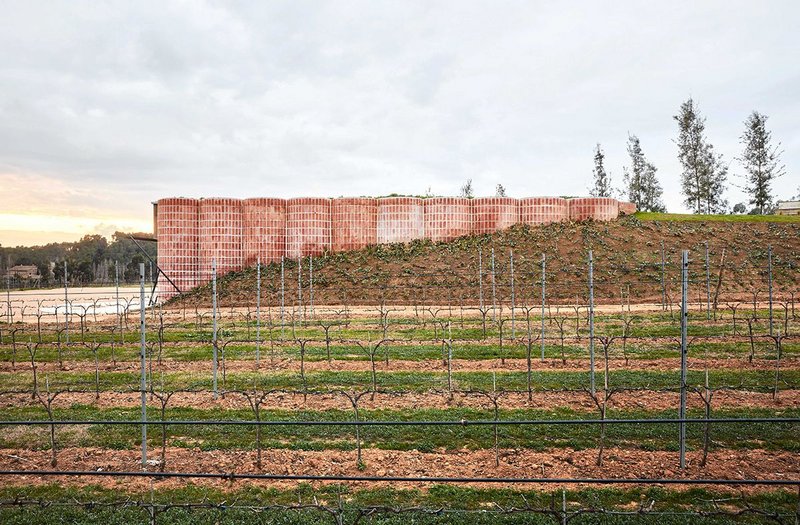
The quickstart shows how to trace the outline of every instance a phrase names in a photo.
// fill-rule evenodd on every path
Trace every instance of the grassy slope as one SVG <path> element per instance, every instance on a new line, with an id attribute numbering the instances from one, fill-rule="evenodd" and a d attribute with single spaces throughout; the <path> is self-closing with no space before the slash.
<path id="1" fill-rule="evenodd" d="M 409 426 L 371 426 L 360 429 L 363 446 L 380 449 L 431 452 L 444 449 L 455 450 L 463 448 L 474 450 L 492 448 L 493 426 Z M 599 428 L 595 425 L 502 425 L 499 431 L 499 448 L 522 448 L 540 451 L 562 448 L 581 450 L 597 447 Z M 796 439 L 798 425 L 790 423 L 726 423 L 713 426 L 714 449 L 760 449 L 799 452 L 800 444 Z M 349 426 L 306 426 L 282 425 L 266 427 L 262 434 L 263 448 L 287 448 L 297 450 L 355 450 L 354 428 Z M 254 426 L 170 425 L 167 432 L 169 446 L 190 448 L 198 447 L 204 450 L 254 450 Z M 115 449 L 135 449 L 140 436 L 139 426 L 96 424 L 78 433 L 73 426 L 58 429 L 57 436 L 58 447 L 99 447 Z M 606 435 L 609 446 L 627 449 L 671 451 L 676 447 L 675 424 L 615 424 L 607 426 Z M 467 408 L 396 410 L 359 410 L 361 421 L 463 421 L 493 420 L 492 410 Z M 92 406 L 76 404 L 56 411 L 56 416 L 63 420 L 137 420 L 139 408 L 98 409 Z M 521 409 L 499 410 L 499 420 L 515 420 L 598 419 L 598 413 L 554 407 L 547 409 Z M 247 409 L 200 409 L 177 407 L 166 409 L 165 420 L 254 420 L 253 412 Z M 320 411 L 263 410 L 260 415 L 262 421 L 352 421 L 353 411 L 331 410 Z M 48 427 L 43 425 L 18 430 L 0 438 L 0 448 L 49 449 Z M 769 417 L 800 417 L 800 409 L 717 409 L 712 416 L 720 418 Z M 664 419 L 676 417 L 676 410 L 652 411 L 608 409 L 608 419 Z M 6 409 L 2 419 L 47 420 L 40 407 Z M 702 448 L 703 424 L 689 424 L 687 428 L 688 447 L 695 450 Z M 156 447 L 161 444 L 161 426 L 152 426 L 148 434 L 151 446 Z M 687 417 L 703 419 L 702 410 L 688 410 Z M 154 421 L 160 420 L 160 411 L 152 408 L 147 417 Z"/>
<path id="2" fill-rule="evenodd" d="M 512 514 L 504 515 L 485 511 L 503 507 L 560 508 L 562 491 L 520 490 L 497 488 L 476 488 L 435 485 L 427 491 L 395 488 L 349 489 L 341 485 L 324 485 L 313 487 L 305 483 L 292 491 L 234 486 L 227 491 L 190 484 L 180 489 L 167 489 L 154 494 L 129 492 L 120 487 L 110 488 L 92 487 L 74 488 L 54 485 L 30 488 L 0 487 L 0 499 L 11 501 L 16 499 L 72 502 L 97 502 L 101 505 L 59 507 L 56 513 L 52 507 L 0 508 L 0 519 L 5 524 L 60 523 L 88 524 L 103 523 L 110 525 L 147 522 L 147 510 L 136 505 L 137 501 L 156 504 L 206 501 L 210 503 L 234 505 L 292 505 L 317 502 L 336 507 L 340 495 L 345 513 L 344 523 L 353 523 L 357 515 L 355 509 L 371 506 L 412 507 L 474 511 L 468 514 L 446 512 L 427 515 L 421 512 L 394 515 L 379 513 L 360 523 L 409 524 L 477 523 L 482 524 L 513 523 L 548 524 L 561 523 L 551 515 Z M 738 493 L 725 491 L 700 489 L 674 491 L 652 486 L 642 491 L 611 488 L 569 490 L 564 493 L 570 511 L 586 507 L 636 510 L 642 502 L 654 502 L 654 511 L 717 510 L 713 501 L 724 501 L 727 510 L 734 512 L 746 508 Z M 158 515 L 158 524 L 224 524 L 243 523 L 330 524 L 334 522 L 330 514 L 317 510 L 279 510 L 255 513 L 247 510 L 187 510 L 176 508 Z M 634 516 L 626 518 L 599 516 L 574 519 L 571 523 L 662 523 L 764 523 L 764 516 L 745 514 L 737 519 L 722 517 L 688 518 L 684 516 Z M 746 500 L 750 506 L 781 512 L 789 522 L 796 503 L 796 494 L 788 489 L 766 494 L 749 495 Z M 107 507 L 101 504 L 127 500 L 132 503 L 127 508 Z"/>
<path id="3" fill-rule="evenodd" d="M 397 371 L 384 372 L 379 369 L 376 375 L 377 389 L 382 390 L 417 392 L 447 389 L 447 372 Z M 255 380 L 260 388 L 271 389 L 303 390 L 303 384 L 298 363 L 294 371 L 284 371 L 267 374 L 252 372 L 228 372 L 224 385 L 220 377 L 220 388 L 230 390 L 251 389 Z M 527 383 L 526 371 L 492 373 L 488 371 L 472 372 L 455 371 L 452 376 L 456 389 L 491 391 L 495 377 L 498 390 L 525 391 Z M 679 371 L 637 370 L 610 370 L 609 375 L 610 387 L 621 389 L 664 389 L 675 388 L 679 380 Z M 371 375 L 369 371 L 314 371 L 305 373 L 305 385 L 308 390 L 322 392 L 345 389 L 362 391 L 371 389 Z M 772 392 L 775 375 L 774 370 L 750 370 L 722 369 L 709 371 L 709 379 L 713 388 L 725 386 L 762 392 Z M 537 391 L 568 389 L 581 390 L 587 386 L 588 371 L 533 371 L 532 388 Z M 210 390 L 212 374 L 210 370 L 203 372 L 166 372 L 157 376 L 158 385 L 163 384 L 163 390 Z M 94 371 L 81 372 L 56 371 L 47 373 L 52 390 L 74 389 L 92 391 L 96 388 Z M 137 391 L 139 383 L 139 372 L 106 372 L 100 375 L 99 391 Z M 16 373 L 0 374 L 0 391 L 30 391 L 32 383 L 31 371 L 20 371 Z M 800 389 L 800 369 L 780 370 L 779 389 Z M 690 385 L 703 385 L 704 371 L 690 369 L 687 380 Z M 602 381 L 603 375 L 599 363 L 596 375 L 598 381 Z"/>
<path id="4" fill-rule="evenodd" d="M 702 241 L 710 240 L 712 261 L 718 261 L 722 246 L 726 247 L 728 264 L 737 277 L 730 290 L 746 290 L 761 283 L 767 243 L 775 248 L 776 282 L 796 286 L 800 247 L 800 222 L 795 218 L 665 216 L 641 214 L 610 224 L 560 224 L 538 228 L 518 227 L 490 236 L 467 237 L 448 243 L 417 242 L 406 245 L 372 247 L 361 251 L 314 259 L 316 302 L 341 302 L 340 289 L 348 289 L 351 298 L 380 302 L 379 288 L 413 281 L 427 288 L 430 302 L 475 297 L 478 281 L 462 283 L 475 273 L 477 247 L 482 245 L 485 256 L 493 246 L 498 254 L 499 296 L 505 297 L 506 251 L 513 246 L 520 297 L 538 280 L 537 265 L 542 251 L 548 252 L 548 278 L 565 285 L 560 292 L 565 298 L 584 289 L 583 263 L 587 249 L 594 249 L 597 282 L 609 284 L 605 291 L 599 286 L 599 300 L 616 293 L 621 282 L 635 286 L 635 296 L 651 294 L 658 280 L 659 241 L 664 240 L 669 261 L 675 261 L 681 248 L 693 249 L 694 260 L 700 260 Z M 473 489 L 444 486 L 425 491 L 366 490 L 349 494 L 347 504 L 387 504 L 487 508 L 493 504 L 550 506 L 551 494 L 540 492 L 521 493 L 509 490 Z M 458 442 L 480 449 L 491 445 L 490 427 L 445 429 L 402 429 L 382 427 L 366 429 L 363 437 L 368 446 L 405 449 L 412 447 L 432 450 L 453 443 L 453 429 L 459 434 Z M 57 516 L 51 508 L 0 509 L 0 521 L 7 523 L 48 523 L 65 520 L 77 523 L 133 523 L 145 517 L 141 509 L 60 509 Z M 159 523 L 272 522 L 292 523 L 331 522 L 331 517 L 314 511 L 258 515 L 231 511 L 221 517 L 216 511 L 188 513 L 177 509 L 160 516 Z M 519 430 L 503 427 L 500 446 L 517 446 L 551 439 L 550 446 L 594 447 L 597 429 L 581 428 L 548 429 L 547 436 L 539 435 L 542 429 Z M 734 425 L 714 431 L 716 444 L 730 448 L 747 447 L 769 434 L 772 448 L 795 451 L 797 443 L 790 428 Z M 295 491 L 263 493 L 251 488 L 231 497 L 189 485 L 177 491 L 157 491 L 154 498 L 163 501 L 196 501 L 204 499 L 294 503 L 307 485 Z M 188 444 L 202 434 L 212 448 L 247 448 L 252 446 L 252 429 L 170 429 L 169 435 Z M 121 497 L 118 491 L 66 488 L 0 488 L 0 498 L 11 499 L 20 493 L 25 498 L 110 500 Z M 609 439 L 621 445 L 661 449 L 673 446 L 673 427 L 609 429 Z M 447 386 L 443 372 L 377 374 L 379 388 L 422 390 Z M 293 446 L 300 448 L 352 448 L 351 428 L 307 428 Z M 365 411 L 361 416 L 372 419 L 486 418 L 488 413 L 468 409 L 430 410 L 408 411 Z M 97 425 L 81 436 L 62 431 L 58 439 L 130 448 L 137 434 Z M 675 385 L 675 372 L 613 371 L 610 379 L 615 386 L 659 388 Z M 255 272 L 248 270 L 223 278 L 220 287 L 224 303 L 252 304 Z M 636 506 L 641 492 L 600 489 L 570 493 L 570 501 L 583 500 L 585 505 Z M 771 371 L 712 371 L 712 384 L 734 384 L 768 392 L 774 379 Z M 309 372 L 308 388 L 354 387 L 369 388 L 370 375 L 361 372 Z M 719 495 L 697 490 L 690 494 L 653 488 L 647 494 L 665 508 L 679 509 L 689 501 L 706 502 Z M 585 372 L 546 372 L 535 374 L 536 388 L 582 387 L 586 381 Z M 136 409 L 98 409 L 81 404 L 59 411 L 58 417 L 134 417 Z M 520 516 L 414 517 L 414 522 L 517 523 Z M 750 498 L 750 502 L 790 512 L 796 502 L 795 493 L 777 491 Z M 248 411 L 216 411 L 169 408 L 168 418 L 249 417 Z M 164 378 L 166 386 L 209 388 L 209 374 L 167 373 Z M 592 417 L 588 413 L 524 410 L 501 410 L 501 418 L 546 417 Z M 458 388 L 491 388 L 490 373 L 455 373 Z M 53 384 L 80 382 L 85 388 L 93 387 L 94 373 L 50 372 Z M 264 418 L 347 418 L 350 414 L 333 411 L 298 413 L 269 411 Z M 102 389 L 137 387 L 137 374 L 105 373 Z M 288 371 L 261 378 L 267 385 L 301 389 L 298 373 Z M 19 372 L 0 376 L 1 388 L 29 388 L 30 372 Z M 498 387 L 524 389 L 524 373 L 498 373 Z M 254 378 L 251 373 L 229 373 L 228 388 L 250 388 Z M 41 417 L 41 408 L 8 409 L 3 417 Z M 278 266 L 265 268 L 264 290 L 276 290 Z M 757 410 L 719 410 L 715 416 L 763 415 Z M 608 414 L 612 417 L 670 417 L 669 413 L 633 413 Z M 800 373 L 791 369 L 781 379 L 793 385 L 800 383 Z M 28 445 L 46 446 L 46 439 L 33 430 Z M 526 517 L 525 523 L 552 523 L 552 516 Z M 410 299 L 416 292 L 390 288 L 398 299 Z M 699 430 L 690 427 L 690 447 L 699 445 Z M 685 518 L 651 518 L 652 523 L 685 522 Z M 409 515 L 375 521 L 407 524 Z M 208 288 L 193 293 L 194 300 L 205 302 Z M 692 372 L 689 383 L 702 384 L 701 372 Z M 273 434 L 298 433 L 287 428 Z M 327 492 L 327 502 L 333 502 L 336 495 Z M 158 428 L 154 428 L 150 438 L 158 438 Z M 282 446 L 277 440 L 264 445 Z M 450 279 L 448 286 L 434 286 Z M 706 522 L 728 522 L 709 518 Z M 437 348 L 427 349 L 432 357 Z"/>
<path id="5" fill-rule="evenodd" d="M 586 294 L 586 262 L 588 250 L 592 250 L 595 263 L 596 302 L 618 303 L 621 288 L 628 290 L 632 300 L 661 300 L 660 244 L 664 241 L 669 296 L 677 297 L 677 268 L 681 250 L 690 249 L 690 280 L 698 283 L 705 280 L 704 243 L 709 242 L 712 275 L 716 276 L 723 247 L 726 251 L 722 293 L 747 293 L 754 289 L 764 289 L 768 244 L 773 247 L 774 276 L 777 290 L 796 288 L 800 263 L 800 220 L 773 222 L 760 218 L 745 222 L 737 216 L 704 219 L 693 216 L 688 220 L 650 220 L 641 220 L 636 216 L 605 223 L 559 223 L 536 227 L 521 225 L 490 235 L 462 237 L 449 242 L 415 241 L 411 243 L 373 246 L 361 250 L 314 258 L 314 300 L 316 304 L 380 304 L 381 300 L 421 304 L 476 303 L 478 295 L 478 249 L 483 249 L 485 290 L 488 295 L 490 252 L 495 250 L 498 300 L 509 301 L 509 250 L 514 249 L 517 299 L 520 304 L 538 293 L 542 252 L 547 254 L 548 297 L 553 301 L 571 301 Z M 221 304 L 254 305 L 255 271 L 250 268 L 221 277 L 218 287 Z M 273 263 L 262 268 L 262 291 L 274 305 L 280 286 L 280 266 Z M 286 261 L 287 304 L 293 304 L 296 290 L 296 262 Z M 189 293 L 187 301 L 210 306 L 210 286 L 203 286 Z M 304 270 L 304 287 L 308 288 L 307 275 Z M 698 294 L 703 286 L 694 283 Z M 303 261 L 306 270 L 310 261 Z"/>
<path id="6" fill-rule="evenodd" d="M 694 214 L 657 213 L 651 212 L 637 212 L 634 216 L 641 220 L 664 221 L 699 222 L 744 222 L 751 223 L 755 222 L 768 223 L 800 223 L 800 215 L 791 216 L 769 215 L 716 215 Z"/>

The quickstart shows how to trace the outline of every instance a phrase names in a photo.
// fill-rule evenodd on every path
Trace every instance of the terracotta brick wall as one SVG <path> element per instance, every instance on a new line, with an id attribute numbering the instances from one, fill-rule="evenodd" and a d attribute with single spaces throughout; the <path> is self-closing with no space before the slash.
<path id="1" fill-rule="evenodd" d="M 309 255 L 317 255 L 330 250 L 331 242 L 331 200 L 324 198 L 295 198 L 287 200 L 286 249 L 286 256 L 290 258 L 296 258 Z"/>
<path id="2" fill-rule="evenodd" d="M 473 212 L 471 199 L 456 197 L 440 197 L 424 199 L 424 227 L 425 237 L 435 241 L 444 241 L 471 234 L 473 227 Z"/>
<path id="3" fill-rule="evenodd" d="M 535 225 L 540 225 L 569 220 L 569 205 L 567 199 L 552 197 L 532 197 L 528 198 L 519 199 L 520 222 L 524 224 Z"/>
<path id="4" fill-rule="evenodd" d="M 490 233 L 507 228 L 519 222 L 519 211 L 517 199 L 508 197 L 484 197 L 473 199 L 473 231 L 477 234 L 481 234 Z"/>
<path id="5" fill-rule="evenodd" d="M 332 200 L 331 209 L 332 223 L 331 227 L 332 241 L 331 251 L 339 252 L 359 249 L 369 245 L 377 244 L 377 216 L 378 204 L 375 199 L 367 198 L 339 198 Z"/>
<path id="6" fill-rule="evenodd" d="M 243 266 L 254 266 L 259 258 L 263 264 L 280 260 L 286 254 L 286 212 L 287 204 L 285 199 L 269 198 L 254 198 L 242 200 L 243 224 Z"/>
<path id="7" fill-rule="evenodd" d="M 377 220 L 377 243 L 407 242 L 416 239 L 424 238 L 424 207 L 422 199 L 410 197 L 390 197 L 378 199 Z"/>
<path id="8" fill-rule="evenodd" d="M 157 264 L 161 269 L 178 287 L 182 291 L 186 291 L 195 286 L 197 280 L 199 203 L 197 199 L 181 198 L 166 198 L 158 201 L 156 225 L 159 236 Z M 177 294 L 173 286 L 161 276 L 158 285 L 159 296 L 166 299 Z"/>
<path id="9" fill-rule="evenodd" d="M 619 203 L 616 199 L 600 197 L 592 197 L 588 198 L 578 198 L 568 200 L 569 204 L 570 220 L 577 221 L 593 220 L 598 221 L 605 221 L 615 219 L 619 216 Z"/>
<path id="10" fill-rule="evenodd" d="M 568 220 L 579 221 L 588 220 L 605 221 L 617 218 L 620 213 L 633 213 L 636 206 L 609 198 L 575 198 L 535 197 L 519 199 L 499 197 L 469 199 L 450 197 L 424 199 L 409 197 L 376 198 L 297 198 L 288 200 L 271 198 L 238 199 L 218 198 L 203 199 L 167 198 L 158 201 L 155 228 L 158 234 L 158 265 L 184 291 L 208 281 L 211 276 L 211 260 L 216 257 L 218 275 L 253 265 L 259 256 L 264 264 L 279 261 L 282 256 L 293 258 L 358 249 L 376 243 L 406 242 L 423 238 L 442 241 L 473 233 L 482 234 L 495 232 L 519 223 L 537 225 Z M 159 294 L 163 300 L 175 295 L 174 289 L 162 278 L 159 283 Z"/>
<path id="11" fill-rule="evenodd" d="M 208 282 L 212 275 L 212 260 L 216 260 L 216 267 L 217 275 L 223 275 L 231 271 L 241 269 L 243 264 L 243 221 L 241 200 L 228 198 L 200 199 L 199 209 L 198 284 Z"/>

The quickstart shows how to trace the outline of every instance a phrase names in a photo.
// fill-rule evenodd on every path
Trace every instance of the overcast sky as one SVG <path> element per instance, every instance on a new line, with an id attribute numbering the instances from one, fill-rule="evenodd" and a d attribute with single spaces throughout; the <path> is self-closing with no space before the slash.
<path id="1" fill-rule="evenodd" d="M 288 2 L 12 2 L 0 0 L 0 244 L 9 245 L 73 239 L 90 232 L 110 233 L 119 228 L 150 230 L 152 201 L 164 196 L 317 196 L 454 193 L 471 177 L 478 195 L 491 195 L 499 182 L 514 196 L 588 194 L 594 144 L 602 143 L 614 184 L 621 185 L 628 132 L 639 135 L 645 154 L 657 166 L 669 211 L 682 211 L 673 117 L 682 101 L 692 96 L 707 119 L 707 137 L 731 164 L 731 182 L 736 183 L 743 121 L 753 109 L 767 114 L 774 139 L 782 142 L 787 173 L 775 186 L 777 196 L 787 198 L 799 193 L 800 175 L 800 2 L 438 2 L 426 1 Z M 727 196 L 732 205 L 746 198 L 734 187 Z"/>

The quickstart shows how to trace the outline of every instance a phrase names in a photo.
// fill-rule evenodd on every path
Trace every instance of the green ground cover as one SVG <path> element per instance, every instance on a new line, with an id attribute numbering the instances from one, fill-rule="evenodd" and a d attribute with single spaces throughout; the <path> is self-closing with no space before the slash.
<path id="1" fill-rule="evenodd" d="M 255 383 L 259 388 L 297 390 L 304 389 L 322 391 L 345 389 L 350 390 L 368 390 L 372 388 L 372 374 L 368 371 L 311 371 L 305 373 L 305 380 L 300 376 L 298 362 L 296 372 L 228 372 L 224 379 L 220 370 L 218 378 L 219 388 L 230 390 L 252 389 Z M 380 372 L 380 364 L 375 379 L 379 390 L 422 392 L 447 389 L 447 372 L 411 371 Z M 454 389 L 490 391 L 495 387 L 499 390 L 514 391 L 527 390 L 527 373 L 523 371 L 493 373 L 488 371 L 460 372 L 452 372 Z M 617 370 L 609 371 L 609 387 L 619 389 L 675 389 L 679 383 L 679 370 Z M 771 392 L 775 384 L 775 370 L 718 369 L 708 371 L 711 388 L 729 387 L 758 392 Z M 160 372 L 154 363 L 153 388 L 157 390 L 208 390 L 212 387 L 211 362 L 207 372 Z M 589 387 L 589 371 L 553 371 L 547 370 L 532 372 L 532 390 L 537 391 L 562 390 L 583 390 Z M 48 379 L 51 390 L 94 390 L 96 385 L 94 372 L 50 371 L 39 373 L 39 388 L 43 389 L 44 378 Z M 140 373 L 135 372 L 101 372 L 99 380 L 99 391 L 126 390 L 139 390 Z M 0 373 L 0 391 L 31 391 L 33 382 L 31 370 Z M 780 389 L 800 389 L 800 369 L 780 370 L 778 385 Z M 704 370 L 689 370 L 687 381 L 689 385 L 698 386 L 704 384 Z M 602 362 L 598 359 L 595 378 L 598 385 L 603 383 Z"/>
<path id="2" fill-rule="evenodd" d="M 800 222 L 800 216 L 764 215 L 718 215 L 696 214 L 659 213 L 651 212 L 636 212 L 633 216 L 641 220 L 662 221 L 691 222 L 748 222 L 787 223 Z"/>
<path id="3" fill-rule="evenodd" d="M 424 426 L 420 425 L 378 426 L 361 427 L 361 438 L 365 447 L 393 450 L 416 450 L 431 452 L 439 450 L 480 449 L 493 447 L 493 425 Z M 598 447 L 599 425 L 503 425 L 499 426 L 499 448 L 523 448 L 541 451 L 557 448 L 585 449 Z M 800 451 L 800 443 L 796 438 L 800 425 L 795 423 L 721 423 L 712 427 L 713 448 Z M 281 425 L 262 427 L 262 448 L 286 448 L 298 450 L 355 449 L 354 427 L 342 425 Z M 169 425 L 167 431 L 168 443 L 173 446 L 211 450 L 255 449 L 255 427 L 242 425 L 209 425 Z M 116 449 L 135 449 L 140 439 L 140 425 L 93 424 L 60 426 L 57 431 L 58 447 L 100 447 Z M 676 424 L 610 424 L 606 426 L 606 446 L 642 450 L 677 450 Z M 493 411 L 488 407 L 484 410 L 469 408 L 387 410 L 359 410 L 361 421 L 494 421 Z M 99 409 L 90 405 L 77 404 L 67 408 L 56 409 L 53 416 L 58 420 L 134 421 L 140 418 L 139 408 Z M 209 421 L 222 420 L 253 421 L 255 415 L 248 409 L 199 409 L 167 406 L 165 420 Z M 562 407 L 554 407 L 547 410 L 519 409 L 500 409 L 499 420 L 590 420 L 600 418 L 597 411 L 578 411 Z M 0 435 L 0 448 L 49 449 L 49 425 L 25 427 L 7 427 L 15 430 Z M 261 410 L 261 421 L 353 421 L 353 410 L 295 411 Z M 713 411 L 714 418 L 779 417 L 799 418 L 800 409 L 734 409 L 726 408 Z M 656 411 L 608 409 L 607 419 L 668 419 L 677 417 L 677 410 Z M 2 420 L 48 420 L 45 411 L 39 407 L 16 407 L 3 410 Z M 688 424 L 687 437 L 690 450 L 702 447 L 703 423 Z M 153 447 L 160 446 L 162 433 L 160 424 L 149 427 L 148 436 Z M 148 420 L 159 421 L 161 416 L 158 409 L 150 407 Z M 703 419 L 702 411 L 690 410 L 687 417 Z"/>
<path id="4" fill-rule="evenodd" d="M 733 491 L 704 489 L 668 490 L 657 486 L 636 490 L 615 488 L 575 489 L 567 491 L 456 487 L 449 485 L 434 485 L 427 490 L 386 488 L 356 489 L 334 484 L 315 486 L 303 484 L 292 490 L 235 486 L 226 491 L 189 483 L 180 489 L 162 489 L 153 493 L 96 487 L 74 488 L 54 484 L 37 487 L 0 487 L 0 501 L 24 500 L 56 502 L 56 506 L 0 507 L 0 521 L 13 525 L 49 524 L 53 523 L 126 525 L 150 522 L 150 503 L 163 512 L 157 513 L 157 523 L 169 525 L 262 523 L 299 524 L 334 524 L 339 514 L 342 523 L 354 523 L 361 509 L 376 509 L 364 522 L 389 525 L 412 523 L 426 525 L 451 523 L 504 524 L 548 524 L 561 523 L 562 496 L 572 524 L 696 524 L 761 523 L 771 518 L 755 511 L 768 513 L 788 524 L 795 518 L 797 495 L 789 489 L 745 496 Z M 511 507 L 541 509 L 548 513 L 501 513 Z M 219 508 L 184 509 L 180 504 L 206 502 Z M 301 510 L 290 507 L 315 504 L 327 507 L 328 512 L 314 507 Z M 254 511 L 246 509 L 248 505 L 256 507 L 282 506 L 289 507 Z M 602 514 L 601 509 L 632 513 L 628 515 Z M 581 509 L 595 509 L 595 513 L 576 514 Z M 76 502 L 94 502 L 94 505 L 76 506 Z M 641 508 L 651 508 L 650 514 L 637 512 Z M 127 502 L 127 506 L 113 505 L 118 502 Z"/>

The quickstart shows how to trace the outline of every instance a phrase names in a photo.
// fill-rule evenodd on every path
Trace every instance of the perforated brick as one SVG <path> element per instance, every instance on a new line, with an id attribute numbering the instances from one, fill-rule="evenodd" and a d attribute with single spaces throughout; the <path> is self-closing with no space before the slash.
<path id="1" fill-rule="evenodd" d="M 360 249 L 369 245 L 377 244 L 377 200 L 370 198 L 339 198 L 332 200 L 331 208 L 332 220 L 332 252 L 339 252 Z"/>
<path id="2" fill-rule="evenodd" d="M 540 225 L 569 220 L 569 205 L 566 199 L 554 197 L 531 197 L 519 199 L 520 222 L 524 224 L 535 225 Z"/>
<path id="3" fill-rule="evenodd" d="M 471 199 L 456 197 L 440 197 L 424 199 L 424 227 L 425 237 L 435 241 L 444 241 L 471 234 L 473 227 L 473 213 Z"/>
<path id="4" fill-rule="evenodd" d="M 424 237 L 424 208 L 422 199 L 410 197 L 391 197 L 378 199 L 377 222 L 377 243 L 408 242 L 415 239 L 420 239 Z"/>
<path id="5" fill-rule="evenodd" d="M 296 198 L 287 200 L 286 253 L 287 257 L 296 258 L 311 255 L 318 255 L 331 249 L 331 199 L 319 198 Z"/>
<path id="6" fill-rule="evenodd" d="M 553 197 L 536 197 L 517 199 L 505 197 L 490 197 L 471 199 L 448 197 L 425 199 L 409 197 L 390 197 L 381 199 L 359 198 L 299 198 L 287 200 L 270 198 L 238 199 L 217 198 L 203 199 L 169 198 L 158 201 L 155 229 L 159 240 L 158 265 L 184 292 L 211 278 L 211 260 L 216 258 L 218 276 L 254 263 L 259 256 L 264 263 L 278 261 L 283 256 L 295 258 L 331 251 L 356 250 L 375 243 L 407 242 L 423 238 L 442 241 L 473 233 L 484 234 L 503 230 L 519 222 L 534 225 L 556 222 L 568 219 L 605 221 L 615 219 L 621 213 L 633 213 L 636 209 L 632 203 L 621 203 L 611 198 L 579 198 L 567 200 Z M 163 278 L 159 285 L 160 296 L 166 300 L 176 292 Z"/>
<path id="7" fill-rule="evenodd" d="M 637 209 L 636 205 L 631 202 L 619 202 L 619 210 L 620 214 L 627 215 L 631 215 L 636 213 Z"/>
<path id="8" fill-rule="evenodd" d="M 197 279 L 197 265 L 199 232 L 198 227 L 199 201 L 195 199 L 185 198 L 166 198 L 158 200 L 157 207 L 156 230 L 158 234 L 158 248 L 157 263 L 162 272 L 169 277 L 182 292 L 187 291 L 196 285 Z M 178 294 L 170 282 L 161 275 L 158 285 L 158 293 L 161 300 L 166 300 Z"/>
<path id="9" fill-rule="evenodd" d="M 485 197 L 473 199 L 473 225 L 474 233 L 479 234 L 491 233 L 497 231 L 507 228 L 519 222 L 519 211 L 517 199 L 508 197 Z"/>
<path id="10" fill-rule="evenodd" d="M 212 260 L 216 260 L 216 270 L 218 276 L 241 269 L 243 265 L 243 221 L 242 204 L 239 199 L 225 198 L 209 198 L 200 200 L 199 207 L 199 235 L 198 268 L 199 284 L 207 282 L 212 278 Z"/>
<path id="11" fill-rule="evenodd" d="M 243 254 L 245 266 L 254 266 L 259 258 L 263 264 L 278 261 L 286 254 L 286 227 L 287 203 L 285 199 L 269 198 L 253 198 L 242 201 L 243 221 Z"/>
<path id="12" fill-rule="evenodd" d="M 598 197 L 591 197 L 587 198 L 577 198 L 569 200 L 570 220 L 577 221 L 593 220 L 598 221 L 605 221 L 617 218 L 619 214 L 619 204 L 617 200 L 612 198 Z"/>

